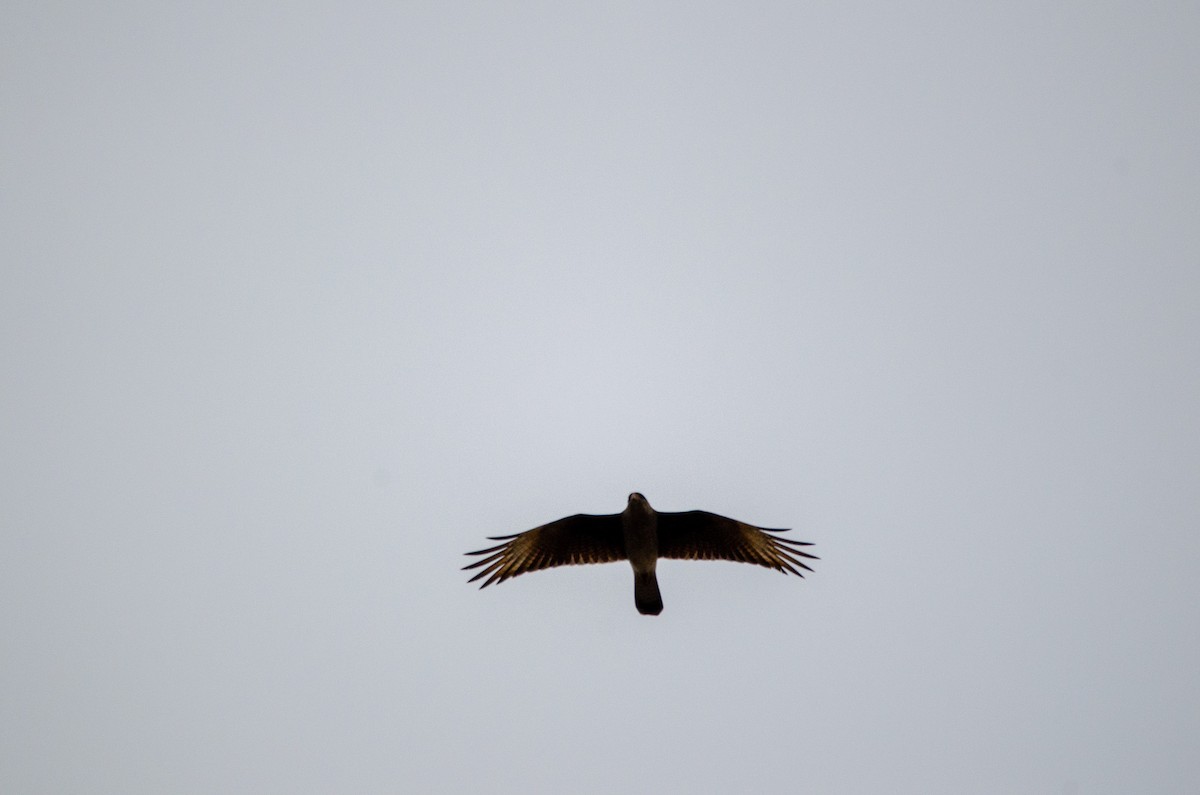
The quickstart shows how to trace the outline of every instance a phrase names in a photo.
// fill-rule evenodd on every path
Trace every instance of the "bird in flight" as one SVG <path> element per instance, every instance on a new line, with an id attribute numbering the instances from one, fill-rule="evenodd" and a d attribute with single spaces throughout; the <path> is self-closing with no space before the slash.
<path id="1" fill-rule="evenodd" d="M 800 570 L 813 571 L 800 558 L 818 559 L 800 548 L 812 545 L 776 535 L 788 531 L 762 528 L 704 511 L 656 512 L 641 493 L 630 493 L 625 510 L 618 514 L 601 515 L 579 514 L 569 516 L 518 534 L 489 538 L 502 544 L 465 554 L 482 558 L 462 568 L 468 570 L 483 567 L 469 582 L 486 577 L 480 588 L 532 571 L 563 565 L 602 563 L 628 560 L 633 568 L 635 605 L 641 614 L 658 615 L 664 608 L 656 576 L 657 558 L 697 560 L 728 560 L 755 564 L 804 577 Z"/>

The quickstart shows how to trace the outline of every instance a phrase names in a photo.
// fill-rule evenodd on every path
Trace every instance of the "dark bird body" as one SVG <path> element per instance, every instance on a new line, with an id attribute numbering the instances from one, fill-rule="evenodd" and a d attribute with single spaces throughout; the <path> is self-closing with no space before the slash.
<path id="1" fill-rule="evenodd" d="M 622 513 L 607 515 L 575 514 L 519 534 L 491 538 L 504 543 L 466 554 L 483 557 L 463 569 L 483 568 L 469 582 L 486 577 L 480 588 L 529 572 L 556 566 L 628 560 L 633 568 L 635 604 L 641 614 L 658 615 L 663 606 L 656 576 L 657 559 L 728 560 L 755 564 L 804 577 L 800 569 L 812 571 L 800 558 L 817 559 L 800 548 L 812 544 L 776 536 L 785 531 L 761 528 L 704 511 L 656 512 L 640 493 L 629 494 L 627 507 Z"/>

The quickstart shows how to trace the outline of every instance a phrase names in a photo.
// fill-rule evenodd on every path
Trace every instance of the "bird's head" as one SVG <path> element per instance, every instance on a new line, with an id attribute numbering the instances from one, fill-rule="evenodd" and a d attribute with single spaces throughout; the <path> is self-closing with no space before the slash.
<path id="1" fill-rule="evenodd" d="M 637 504 L 638 505 L 644 505 L 648 506 L 648 502 L 642 494 L 638 492 L 634 492 L 628 495 L 628 503 L 631 505 Z"/>

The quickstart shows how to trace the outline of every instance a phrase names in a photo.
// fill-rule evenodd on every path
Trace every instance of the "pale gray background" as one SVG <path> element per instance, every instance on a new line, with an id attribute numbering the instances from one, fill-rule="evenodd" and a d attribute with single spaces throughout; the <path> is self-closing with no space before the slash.
<path id="1" fill-rule="evenodd" d="M 1200 791 L 1200 10 L 1195 3 L 444 4 L 6 4 L 0 35 L 2 129 L 0 349 L 0 791 L 7 793 L 655 792 L 1190 793 Z M 627 566 L 552 570 L 477 593 L 457 568 L 484 540 L 578 511 L 617 512 L 636 488 L 662 511 L 703 507 L 814 540 L 822 559 L 805 581 L 738 564 L 664 563 L 662 617 L 638 616 Z"/>

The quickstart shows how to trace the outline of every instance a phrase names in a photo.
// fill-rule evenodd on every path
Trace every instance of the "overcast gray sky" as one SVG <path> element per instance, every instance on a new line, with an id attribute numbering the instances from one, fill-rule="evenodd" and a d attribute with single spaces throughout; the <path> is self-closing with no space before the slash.
<path id="1" fill-rule="evenodd" d="M 109 4 L 9 2 L 0 29 L 0 790 L 9 793 L 651 792 L 1196 793 L 1200 784 L 1200 10 L 1195 3 L 567 3 Z M 639 616 L 626 564 L 542 571 L 481 592 L 465 584 L 463 552 L 571 512 L 616 513 L 636 488 L 661 510 L 704 508 L 815 541 L 816 572 L 802 580 L 735 563 L 662 563 L 663 615 Z"/>

